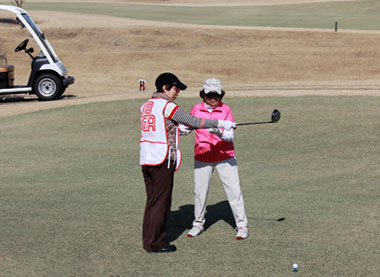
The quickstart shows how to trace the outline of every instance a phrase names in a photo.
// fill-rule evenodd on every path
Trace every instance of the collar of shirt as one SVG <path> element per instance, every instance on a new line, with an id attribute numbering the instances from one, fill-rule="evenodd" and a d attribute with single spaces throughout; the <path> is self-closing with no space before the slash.
<path id="1" fill-rule="evenodd" d="M 155 92 L 154 94 L 153 92 L 152 98 L 159 98 L 164 99 L 169 101 L 174 102 L 173 99 L 172 99 L 168 96 L 163 93 L 159 92 Z"/>
<path id="2" fill-rule="evenodd" d="M 209 113 L 210 111 L 210 113 L 215 111 L 216 112 L 222 112 L 221 108 L 222 104 L 222 102 L 221 102 L 216 106 L 211 106 L 207 104 L 204 102 L 203 101 L 204 107 Z"/>

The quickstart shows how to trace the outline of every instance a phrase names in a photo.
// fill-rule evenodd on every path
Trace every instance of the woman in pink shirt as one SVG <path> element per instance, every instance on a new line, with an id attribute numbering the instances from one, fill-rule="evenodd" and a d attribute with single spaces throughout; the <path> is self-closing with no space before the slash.
<path id="1" fill-rule="evenodd" d="M 236 239 L 245 239 L 249 236 L 247 219 L 245 211 L 243 197 L 240 189 L 240 185 L 237 162 L 235 156 L 233 141 L 234 137 L 234 129 L 226 130 L 222 128 L 212 128 L 208 129 L 195 129 L 194 166 L 194 195 L 195 217 L 192 228 L 187 235 L 189 237 L 196 237 L 204 231 L 206 204 L 212 172 L 216 169 L 225 191 L 236 222 L 237 230 Z M 193 116 L 215 120 L 223 120 L 234 121 L 232 111 L 230 107 L 221 101 L 225 93 L 219 80 L 211 78 L 204 83 L 200 96 L 204 101 L 195 105 L 190 112 Z M 182 125 L 180 128 L 181 135 L 188 135 L 192 130 Z"/>

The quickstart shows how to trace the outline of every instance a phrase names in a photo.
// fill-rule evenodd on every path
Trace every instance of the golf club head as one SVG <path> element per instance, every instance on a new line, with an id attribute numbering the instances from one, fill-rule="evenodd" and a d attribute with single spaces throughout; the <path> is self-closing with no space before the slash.
<path id="1" fill-rule="evenodd" d="M 279 121 L 281 117 L 281 114 L 279 110 L 275 109 L 272 113 L 271 120 L 272 118 L 272 123 L 275 123 Z"/>

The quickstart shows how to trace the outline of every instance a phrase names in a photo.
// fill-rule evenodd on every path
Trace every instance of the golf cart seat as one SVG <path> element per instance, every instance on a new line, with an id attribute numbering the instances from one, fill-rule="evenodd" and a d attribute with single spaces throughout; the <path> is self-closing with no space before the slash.
<path id="1" fill-rule="evenodd" d="M 14 66 L 12 65 L 0 65 L 0 72 L 9 72 L 9 71 L 14 69 Z"/>
<path id="2" fill-rule="evenodd" d="M 13 81 L 14 83 L 14 66 L 12 65 L 0 65 L 0 88 L 9 88 L 14 86 Z"/>

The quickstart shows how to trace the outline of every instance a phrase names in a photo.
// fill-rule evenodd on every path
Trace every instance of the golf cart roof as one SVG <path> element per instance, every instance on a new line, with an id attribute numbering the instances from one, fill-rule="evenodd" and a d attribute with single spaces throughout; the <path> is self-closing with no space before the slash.
<path id="1" fill-rule="evenodd" d="M 11 12 L 15 14 L 27 13 L 26 12 L 26 11 L 18 7 L 9 5 L 0 5 L 0 10 L 6 10 Z"/>
<path id="2" fill-rule="evenodd" d="M 54 50 L 46 38 L 44 34 L 35 23 L 28 13 L 23 9 L 15 6 L 7 5 L 0 5 L 0 11 L 8 11 L 14 14 L 17 18 L 17 23 L 23 28 L 27 29 L 27 30 L 36 42 L 43 53 L 43 55 L 49 60 L 49 65 L 42 66 L 47 69 L 51 69 L 59 74 L 59 75 L 64 76 L 67 74 L 67 71 L 63 64 L 60 61 Z"/>

